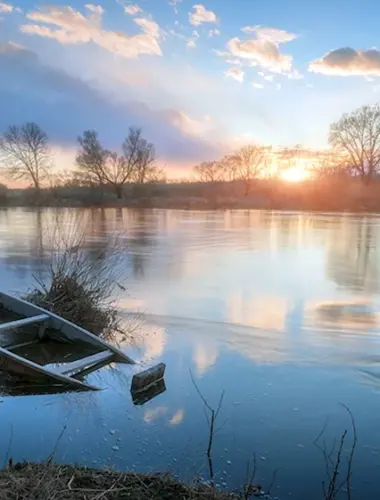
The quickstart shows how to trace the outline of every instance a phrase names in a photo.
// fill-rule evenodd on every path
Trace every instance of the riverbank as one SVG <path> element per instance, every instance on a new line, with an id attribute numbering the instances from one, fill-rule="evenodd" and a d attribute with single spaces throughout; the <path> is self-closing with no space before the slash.
<path id="1" fill-rule="evenodd" d="M 67 207 L 88 208 L 92 207 L 113 208 L 142 208 L 199 210 L 254 209 L 304 211 L 380 213 L 380 179 L 365 185 L 360 179 L 352 178 L 337 179 L 333 178 L 293 183 L 270 179 L 264 179 L 253 182 L 248 192 L 243 184 L 238 181 L 229 182 L 202 183 L 198 182 L 134 185 L 124 185 L 121 198 L 117 198 L 114 192 L 106 186 L 85 186 L 71 187 L 63 186 L 38 190 L 32 189 L 0 189 L 0 207 Z"/>
<path id="2" fill-rule="evenodd" d="M 199 484 L 187 485 L 178 481 L 169 474 L 139 474 L 128 472 L 116 472 L 108 470 L 99 470 L 63 465 L 57 465 L 46 462 L 39 464 L 26 462 L 8 466 L 0 472 L 0 498 L 24 500 L 122 500 L 150 500 L 154 498 L 162 500 L 237 500 L 238 495 L 219 491 L 212 487 Z"/>

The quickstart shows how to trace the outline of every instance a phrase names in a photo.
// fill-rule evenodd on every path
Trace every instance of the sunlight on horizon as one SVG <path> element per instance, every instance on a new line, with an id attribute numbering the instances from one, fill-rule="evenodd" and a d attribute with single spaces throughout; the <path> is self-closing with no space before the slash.
<path id="1" fill-rule="evenodd" d="M 281 172 L 280 171 L 279 177 L 283 180 L 285 181 L 294 183 L 301 182 L 310 178 L 310 173 L 307 168 L 303 167 L 305 166 L 298 166 L 292 167 Z"/>

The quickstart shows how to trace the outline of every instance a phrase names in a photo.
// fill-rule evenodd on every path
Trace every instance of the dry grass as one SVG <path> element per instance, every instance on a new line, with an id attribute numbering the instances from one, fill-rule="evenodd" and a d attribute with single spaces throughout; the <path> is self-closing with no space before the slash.
<path id="1" fill-rule="evenodd" d="M 103 471 L 44 463 L 40 464 L 22 463 L 7 468 L 0 472 L 0 500 L 7 500 L 117 500 L 121 499 L 138 500 L 158 499 L 167 500 L 231 500 L 239 498 L 235 494 L 219 492 L 213 488 L 203 485 L 188 486 L 175 480 L 172 476 L 167 474 L 162 475 L 156 474 L 146 475 L 131 473 L 120 473 L 109 471 Z"/>
<path id="2" fill-rule="evenodd" d="M 110 237 L 104 245 L 94 250 L 86 238 L 86 221 L 81 217 L 75 217 L 68 220 L 57 217 L 49 227 L 44 231 L 45 245 L 47 249 L 47 269 L 43 277 L 35 277 L 35 286 L 26 294 L 25 299 L 38 305 L 98 335 L 109 338 L 114 332 L 121 333 L 120 324 L 116 307 L 117 291 L 125 288 L 120 284 L 124 279 L 121 270 L 121 264 L 124 254 L 116 238 Z"/>

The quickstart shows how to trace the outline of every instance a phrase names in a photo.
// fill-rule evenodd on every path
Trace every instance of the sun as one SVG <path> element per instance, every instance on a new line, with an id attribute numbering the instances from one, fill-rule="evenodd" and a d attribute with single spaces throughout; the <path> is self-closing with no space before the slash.
<path id="1" fill-rule="evenodd" d="M 301 182 L 309 178 L 310 174 L 306 168 L 302 166 L 297 166 L 286 169 L 279 173 L 279 177 L 283 180 L 289 182 Z"/>

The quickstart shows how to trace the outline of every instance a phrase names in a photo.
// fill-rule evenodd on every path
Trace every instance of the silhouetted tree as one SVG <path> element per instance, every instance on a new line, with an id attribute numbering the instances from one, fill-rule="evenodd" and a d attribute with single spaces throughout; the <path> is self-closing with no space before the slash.
<path id="1" fill-rule="evenodd" d="M 131 127 L 127 136 L 122 145 L 123 154 L 119 155 L 104 148 L 99 141 L 96 131 L 91 130 L 85 131 L 82 137 L 78 137 L 78 141 L 80 145 L 80 149 L 77 155 L 76 162 L 82 173 L 87 179 L 89 184 L 108 185 L 112 187 L 118 198 L 122 198 L 123 186 L 130 181 L 139 184 L 156 181 L 160 177 L 162 172 L 157 166 L 154 146 L 142 137 L 141 129 Z"/>
<path id="2" fill-rule="evenodd" d="M 51 165 L 48 144 L 48 138 L 45 132 L 35 123 L 27 123 L 21 126 L 11 126 L 4 132 L 0 138 L 0 149 L 8 175 L 13 179 L 18 180 L 25 179 L 31 181 L 36 190 L 40 188 L 42 182 L 46 177 Z"/>
<path id="3" fill-rule="evenodd" d="M 245 188 L 245 194 L 248 194 L 252 186 L 252 182 L 264 175 L 269 165 L 269 155 L 271 148 L 258 145 L 250 145 L 243 147 L 231 157 L 231 162 L 236 165 L 237 178 L 244 182 Z"/>
<path id="4" fill-rule="evenodd" d="M 342 166 L 349 167 L 354 174 L 360 176 L 364 182 L 368 182 L 378 173 L 380 166 L 380 105 L 373 105 L 360 108 L 349 114 L 345 114 L 337 122 L 332 124 L 330 128 L 329 141 L 337 154 L 343 158 Z"/>
<path id="5" fill-rule="evenodd" d="M 228 156 L 228 155 L 223 157 L 220 161 L 220 168 L 222 169 L 223 175 L 224 180 L 229 181 L 234 181 L 238 179 L 238 166 L 233 156 Z"/>
<path id="6" fill-rule="evenodd" d="M 194 167 L 194 172 L 197 178 L 201 182 L 215 182 L 223 180 L 224 176 L 224 168 L 222 162 L 212 161 L 204 162 Z"/>
<path id="7" fill-rule="evenodd" d="M 97 132 L 93 130 L 87 130 L 77 139 L 80 145 L 80 149 L 76 157 L 76 162 L 83 176 L 86 180 L 88 184 L 105 184 L 105 179 L 104 173 L 106 166 L 106 161 L 109 153 L 101 144 L 98 138 Z"/>
<path id="8" fill-rule="evenodd" d="M 123 155 L 127 165 L 131 170 L 131 177 L 133 181 L 139 184 L 155 181 L 159 171 L 156 161 L 156 157 L 154 145 L 142 137 L 142 132 L 140 128 L 131 127 L 129 133 L 122 146 L 123 151 Z"/>

